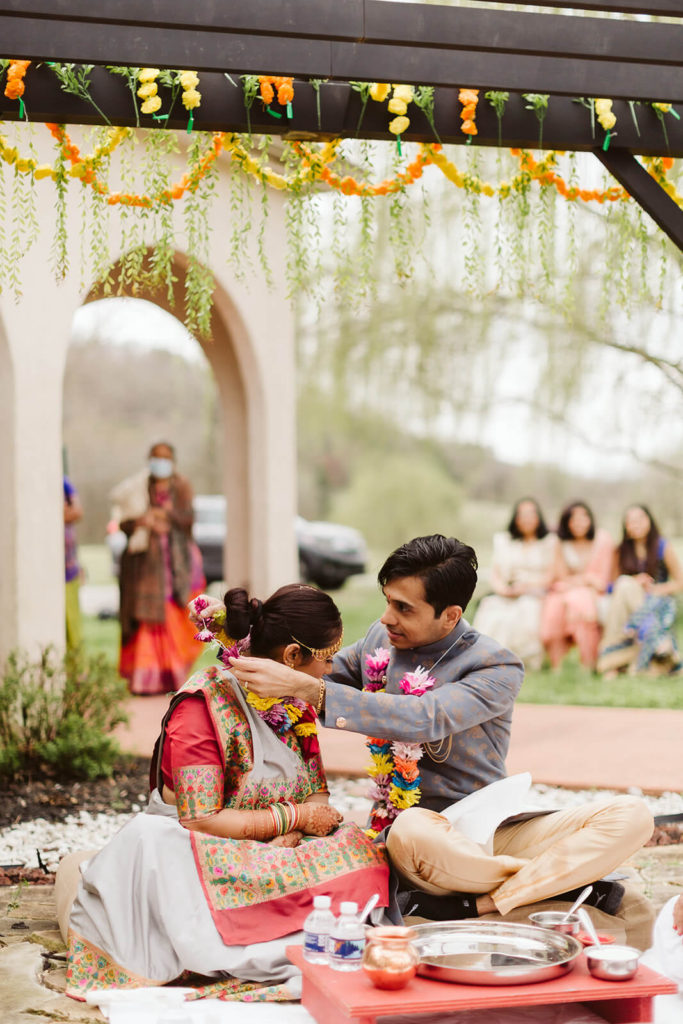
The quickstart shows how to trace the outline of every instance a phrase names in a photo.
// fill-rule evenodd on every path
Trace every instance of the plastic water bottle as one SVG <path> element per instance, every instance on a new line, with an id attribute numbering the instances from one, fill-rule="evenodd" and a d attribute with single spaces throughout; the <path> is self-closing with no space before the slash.
<path id="1" fill-rule="evenodd" d="M 303 926 L 304 938 L 303 956 L 309 963 L 328 964 L 328 945 L 330 933 L 335 924 L 335 917 L 331 910 L 331 897 L 323 895 L 313 897 L 313 910 L 306 919 Z"/>
<path id="2" fill-rule="evenodd" d="M 341 971 L 351 971 L 360 969 L 363 952 L 365 945 L 365 927 L 358 918 L 358 905 L 354 902 L 342 902 L 340 906 L 340 915 L 330 933 L 329 952 L 329 964 L 333 969 Z"/>

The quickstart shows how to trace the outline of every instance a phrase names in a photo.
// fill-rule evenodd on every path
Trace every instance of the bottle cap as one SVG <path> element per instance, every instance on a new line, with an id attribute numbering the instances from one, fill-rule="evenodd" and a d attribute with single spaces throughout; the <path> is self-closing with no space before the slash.
<path id="1" fill-rule="evenodd" d="M 347 902 L 342 902 L 340 905 L 340 912 L 343 914 L 356 914 L 358 910 L 358 904 L 355 902 L 349 901 Z"/>
<path id="2" fill-rule="evenodd" d="M 315 909 L 329 909 L 331 906 L 331 897 L 324 895 L 319 895 L 314 897 L 313 901 L 313 905 Z"/>

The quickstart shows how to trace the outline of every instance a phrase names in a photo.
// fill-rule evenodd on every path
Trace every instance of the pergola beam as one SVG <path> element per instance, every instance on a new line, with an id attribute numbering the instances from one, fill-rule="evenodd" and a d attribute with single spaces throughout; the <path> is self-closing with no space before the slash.
<path id="1" fill-rule="evenodd" d="M 652 2 L 643 2 L 643 0 L 542 0 L 542 6 L 553 8 L 563 8 L 614 13 L 638 14 L 668 17 L 683 17 L 683 2 L 679 0 L 652 0 Z M 540 6 L 533 0 L 498 0 L 499 3 L 520 6 Z"/>
<path id="2" fill-rule="evenodd" d="M 14 17 L 0 14 L 0 38 L 7 54 L 33 60 L 120 65 L 172 67 L 237 74 L 264 73 L 346 81 L 393 81 L 451 87 L 459 85 L 500 90 L 671 102 L 683 102 L 683 66 L 563 58 L 488 52 L 485 61 L 479 51 L 432 49 L 428 47 L 341 43 L 292 37 L 241 35 L 204 30 L 189 32 L 169 28 L 141 29 L 133 34 L 127 25 L 109 25 L 96 33 L 90 21 L 51 21 L 46 18 Z M 679 58 L 683 61 L 683 38 Z"/>
<path id="3" fill-rule="evenodd" d="M 199 0 L 186 7 L 171 0 L 116 0 L 115 4 L 99 2 L 94 10 L 91 0 L 63 0 L 57 3 L 44 0 L 12 0 L 1 7 L 5 17 L 44 21 L 69 28 L 81 23 L 120 26 L 157 33 L 161 28 L 191 33 L 203 31 L 219 34 L 307 39 L 325 41 L 454 50 L 676 65 L 683 63 L 683 27 L 674 32 L 671 25 L 542 14 L 529 14 L 367 0 L 281 0 L 275 5 L 272 0 L 223 0 L 219 5 L 210 0 Z"/>
<path id="4" fill-rule="evenodd" d="M 269 117 L 259 99 L 253 104 L 248 122 L 241 88 L 230 83 L 222 74 L 205 74 L 201 80 L 202 103 L 195 113 L 195 127 L 201 130 L 220 130 L 306 137 L 360 137 L 387 141 L 390 137 L 387 127 L 389 118 L 385 105 L 369 102 L 357 133 L 362 104 L 358 93 L 346 83 L 326 83 L 320 90 L 320 123 L 318 117 L 315 91 L 310 83 L 296 81 L 292 120 Z M 668 145 L 658 118 L 648 106 L 636 107 L 637 129 L 627 102 L 616 101 L 613 108 L 617 117 L 616 140 L 620 148 L 651 156 L 683 155 L 683 122 L 667 117 Z M 102 123 L 95 109 L 78 97 L 63 93 L 55 76 L 45 65 L 33 70 L 25 99 L 30 120 L 83 124 Z M 485 100 L 478 104 L 476 145 L 539 148 L 539 123 L 521 95 L 512 93 L 507 104 L 500 128 L 493 108 Z M 543 148 L 590 151 L 605 137 L 598 125 L 593 136 L 589 111 L 583 105 L 563 97 L 551 96 L 548 116 L 543 125 Z M 95 67 L 91 80 L 91 96 L 114 124 L 135 126 L 135 118 L 130 92 L 123 80 Z M 434 112 L 437 133 L 443 142 L 465 144 L 466 138 L 460 130 L 460 104 L 453 88 L 435 89 Z M 423 113 L 411 105 L 409 130 L 404 137 L 409 141 L 434 142 L 433 133 Z M 178 101 L 169 121 L 159 122 L 143 116 L 140 122 L 144 127 L 185 129 L 188 116 Z M 18 119 L 18 104 L 8 101 L 8 108 L 1 113 L 4 120 Z"/>
<path id="5" fill-rule="evenodd" d="M 635 158 L 632 154 L 617 148 L 611 148 L 606 152 L 600 149 L 595 149 L 595 154 L 609 171 L 678 247 L 683 252 L 683 211 Z"/>

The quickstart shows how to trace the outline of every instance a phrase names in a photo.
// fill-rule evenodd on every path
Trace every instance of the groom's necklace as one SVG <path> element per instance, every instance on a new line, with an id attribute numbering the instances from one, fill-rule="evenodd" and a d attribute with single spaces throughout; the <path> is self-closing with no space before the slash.
<path id="1" fill-rule="evenodd" d="M 447 739 L 441 739 L 438 743 L 434 744 L 427 742 L 423 745 L 434 763 L 444 763 L 449 759 L 452 749 L 453 737 L 451 733 Z M 459 636 L 442 654 L 439 658 L 429 670 L 431 672 L 441 662 L 457 643 L 459 639 Z"/>

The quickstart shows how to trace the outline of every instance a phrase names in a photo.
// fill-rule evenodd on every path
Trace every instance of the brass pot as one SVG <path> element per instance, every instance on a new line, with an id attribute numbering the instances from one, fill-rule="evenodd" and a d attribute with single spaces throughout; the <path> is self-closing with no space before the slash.
<path id="1" fill-rule="evenodd" d="M 368 928 L 366 932 L 366 944 L 362 959 L 362 969 L 375 987 L 383 989 L 399 989 L 405 987 L 415 975 L 419 961 L 419 955 L 411 940 L 415 937 L 414 929 L 407 927 L 382 926 L 374 928 Z"/>

